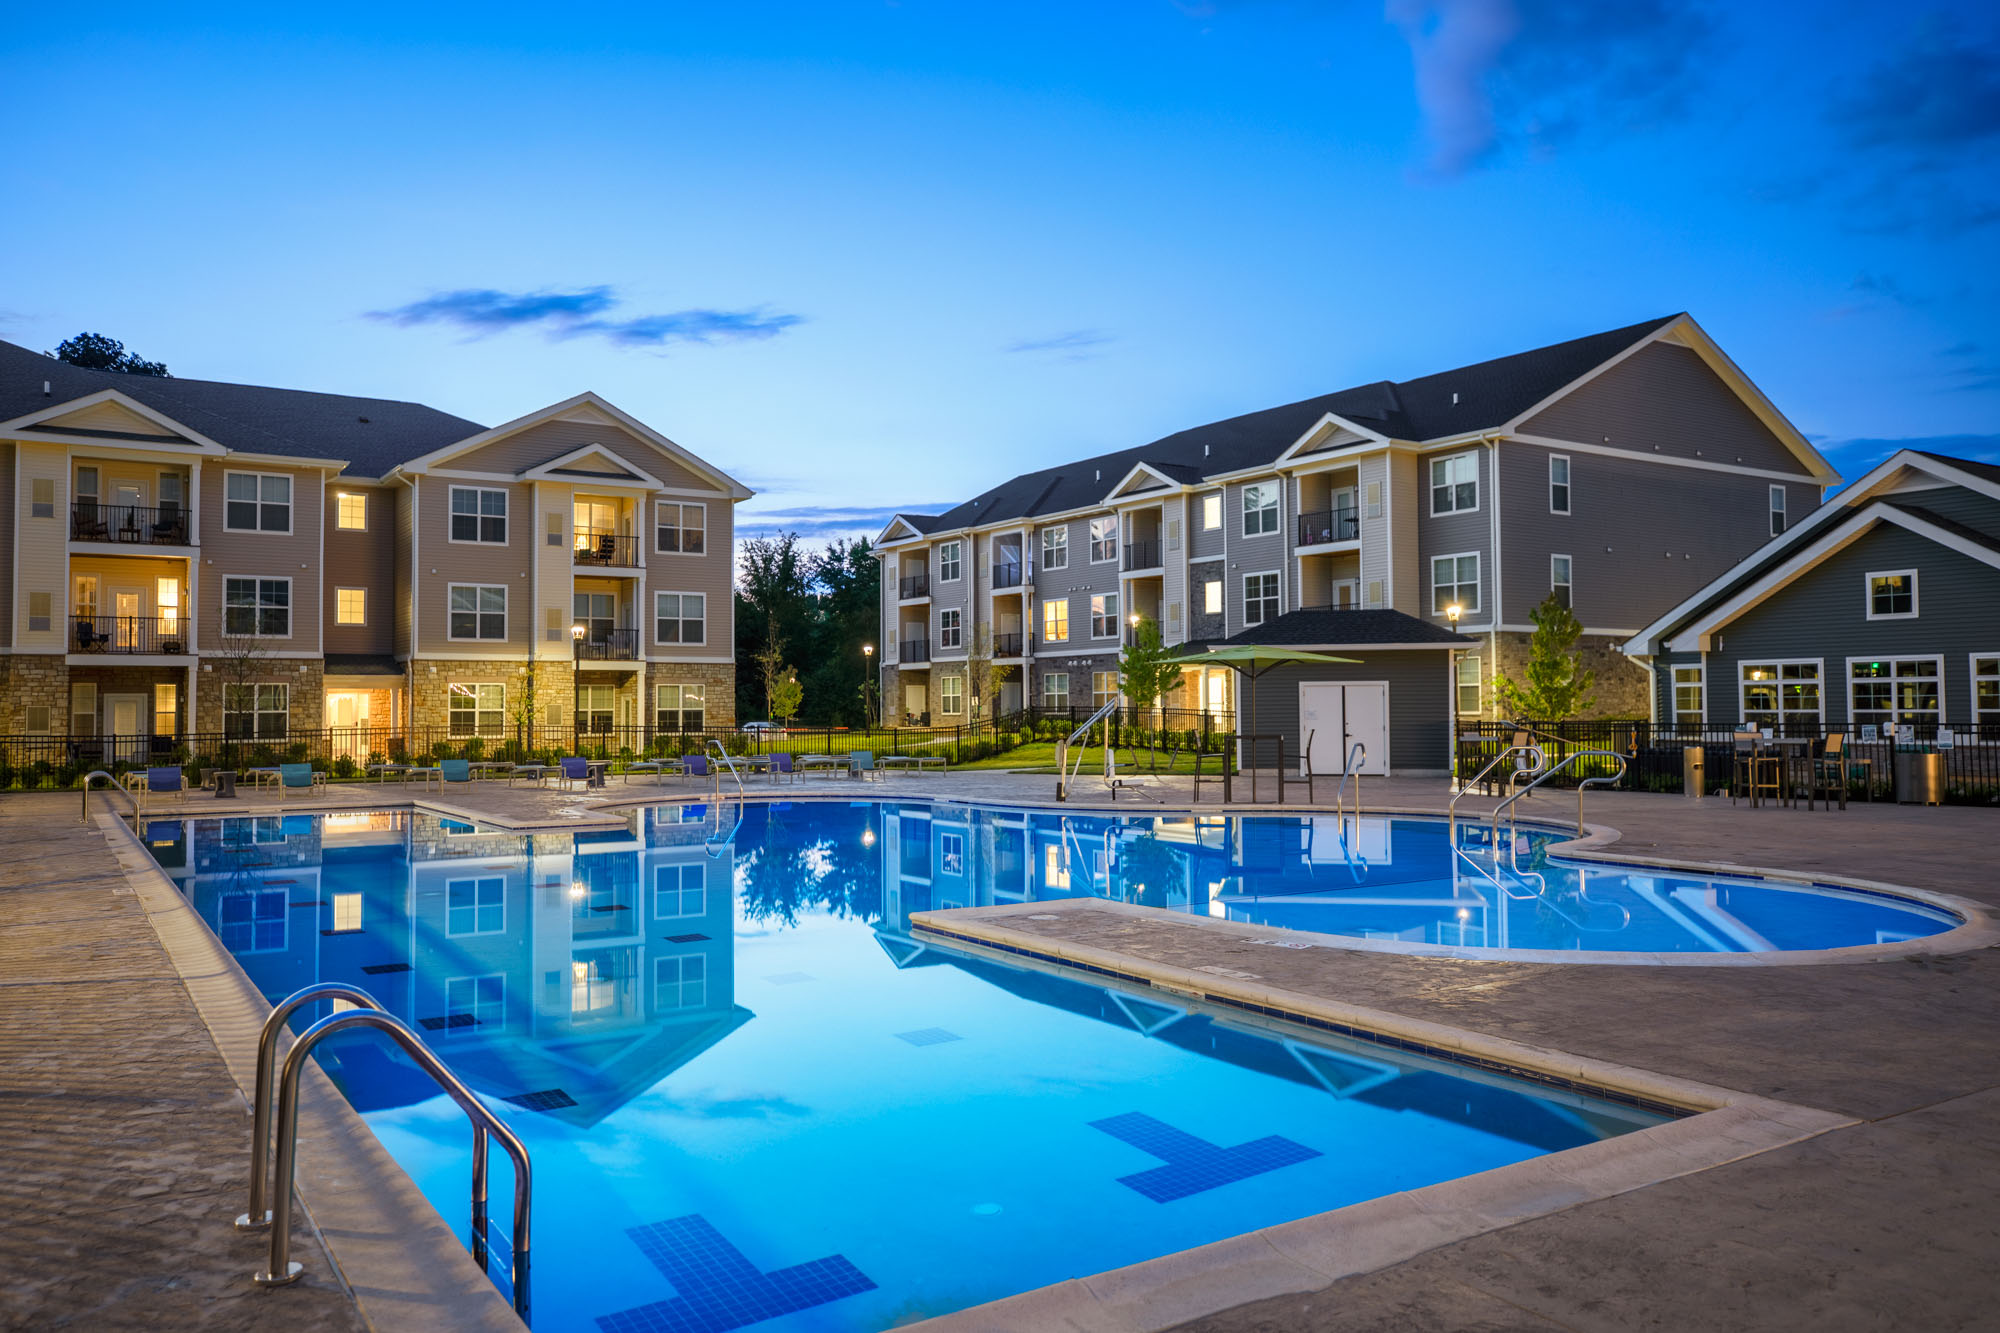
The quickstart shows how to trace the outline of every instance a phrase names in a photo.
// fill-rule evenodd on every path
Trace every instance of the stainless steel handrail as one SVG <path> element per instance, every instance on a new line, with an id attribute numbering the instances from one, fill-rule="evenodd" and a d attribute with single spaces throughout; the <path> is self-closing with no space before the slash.
<path id="1" fill-rule="evenodd" d="M 1590 757 L 1600 757 L 1614 759 L 1618 765 L 1617 771 L 1608 777 L 1601 776 L 1584 779 L 1578 786 L 1578 833 L 1582 833 L 1584 827 L 1582 815 L 1583 789 L 1590 785 L 1608 785 L 1622 779 L 1628 766 L 1625 756 L 1615 751 L 1599 749 L 1575 751 L 1561 759 L 1557 764 L 1542 771 L 1533 780 L 1505 799 L 1491 813 L 1490 818 L 1496 829 L 1502 813 L 1508 813 L 1517 801 L 1579 759 Z"/>
<path id="2" fill-rule="evenodd" d="M 303 1266 L 289 1259 L 293 1181 L 295 1171 L 299 1083 L 307 1054 L 321 1039 L 348 1028 L 368 1027 L 387 1033 L 466 1113 L 474 1126 L 471 1210 L 474 1259 L 484 1271 L 488 1260 L 487 1194 L 488 1136 L 498 1138 L 515 1168 L 515 1195 L 511 1238 L 514 1308 L 525 1320 L 528 1314 L 531 1207 L 531 1168 L 526 1148 L 509 1127 L 484 1106 L 472 1092 L 400 1019 L 378 1009 L 355 1009 L 333 1014 L 312 1024 L 290 1049 L 280 1075 L 277 1108 L 277 1159 L 271 1191 L 272 1213 L 269 1264 L 252 1278 L 258 1285 L 282 1285 L 298 1280 Z"/>
<path id="3" fill-rule="evenodd" d="M 261 1230 L 272 1222 L 266 1196 L 272 1086 L 277 1042 L 286 1022 L 296 1010 L 306 1004 L 323 999 L 345 999 L 360 1007 L 379 1011 L 383 1008 L 368 992 L 340 983 L 318 983 L 302 989 L 283 1000 L 265 1021 L 259 1037 L 253 1092 L 252 1165 L 246 1213 L 237 1217 L 234 1224 L 239 1231 Z"/>
<path id="4" fill-rule="evenodd" d="M 1069 788 L 1074 779 L 1074 773 L 1067 763 L 1068 750 L 1094 726 L 1115 712 L 1122 705 L 1115 698 L 1098 709 L 1067 737 L 1057 742 L 1055 755 L 1058 780 L 1056 800 L 1066 801 Z M 1106 728 L 1104 749 L 1106 770 L 1105 778 L 1108 783 L 1115 777 L 1115 762 L 1112 756 L 1109 728 Z M 1080 768 L 1080 754 L 1076 767 Z"/>
<path id="5" fill-rule="evenodd" d="M 101 777 L 110 782 L 126 795 L 132 806 L 132 817 L 136 823 L 140 816 L 140 803 L 137 796 L 114 774 L 105 770 L 92 770 L 83 777 L 81 785 L 81 796 L 82 804 L 79 822 L 89 823 L 89 797 L 92 780 Z"/>
<path id="6" fill-rule="evenodd" d="M 1448 820 L 1455 840 L 1456 805 L 1478 782 L 1510 756 L 1520 752 L 1533 756 L 1533 766 L 1525 770 L 1518 769 L 1508 777 L 1510 786 L 1518 779 L 1520 772 L 1539 772 L 1546 764 L 1546 757 L 1541 747 L 1530 745 L 1510 745 L 1496 756 L 1476 774 L 1460 786 L 1448 806 Z"/>
<path id="7" fill-rule="evenodd" d="M 1354 777 L 1356 804 L 1354 813 L 1357 818 L 1361 815 L 1360 800 L 1360 773 L 1353 769 L 1357 753 L 1363 763 L 1366 759 L 1366 744 L 1357 740 L 1350 747 L 1344 761 L 1343 770 L 1336 794 L 1336 816 L 1344 815 L 1344 796 L 1349 776 Z"/>
<path id="8" fill-rule="evenodd" d="M 740 772 L 736 766 L 733 758 L 719 740 L 710 737 L 706 743 L 708 747 L 713 749 L 721 761 L 722 765 L 730 771 L 739 789 L 739 797 L 747 799 Z M 719 780 L 719 770 L 714 775 L 713 789 L 718 800 L 720 795 Z"/>

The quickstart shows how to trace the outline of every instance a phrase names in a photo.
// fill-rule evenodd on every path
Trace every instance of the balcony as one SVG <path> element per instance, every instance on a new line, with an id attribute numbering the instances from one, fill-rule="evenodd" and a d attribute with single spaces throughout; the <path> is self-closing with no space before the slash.
<path id="1" fill-rule="evenodd" d="M 123 504 L 106 504 L 93 499 L 80 499 L 72 503 L 71 540 L 131 545 L 187 545 L 189 541 L 188 513 L 183 507 L 171 504 L 157 507 Z"/>
<path id="2" fill-rule="evenodd" d="M 1009 563 L 996 563 L 992 569 L 992 587 L 996 590 L 1019 587 L 1023 581 L 1023 565 L 1017 561 Z"/>
<path id="3" fill-rule="evenodd" d="M 929 597 L 930 581 L 928 573 L 902 577 L 899 582 L 899 600 L 908 600 Z"/>
<path id="4" fill-rule="evenodd" d="M 637 568 L 639 564 L 638 538 L 591 528 L 578 527 L 573 530 L 573 563 L 578 566 L 617 568 Z"/>
<path id="5" fill-rule="evenodd" d="M 1350 505 L 1316 512 L 1302 513 L 1298 519 L 1297 545 L 1302 547 L 1359 540 L 1358 515 L 1356 508 Z"/>
<path id="6" fill-rule="evenodd" d="M 76 653 L 134 655 L 183 655 L 187 653 L 187 621 L 181 617 L 154 617 L 78 615 L 71 620 L 70 651 Z"/>
<path id="7" fill-rule="evenodd" d="M 992 641 L 992 655 L 996 658 L 1008 659 L 1022 657 L 1024 652 L 1024 635 L 1019 632 L 994 634 Z"/>
<path id="8" fill-rule="evenodd" d="M 1161 544 L 1157 540 L 1128 543 L 1124 548 L 1124 571 L 1129 571 L 1161 568 Z"/>
<path id="9" fill-rule="evenodd" d="M 928 638 L 904 639 L 899 650 L 899 660 L 904 663 L 928 662 L 930 658 L 930 642 Z"/>
<path id="10" fill-rule="evenodd" d="M 575 660 L 579 662 L 598 661 L 636 661 L 638 657 L 638 630 L 630 628 L 592 629 L 585 637 L 574 642 Z"/>

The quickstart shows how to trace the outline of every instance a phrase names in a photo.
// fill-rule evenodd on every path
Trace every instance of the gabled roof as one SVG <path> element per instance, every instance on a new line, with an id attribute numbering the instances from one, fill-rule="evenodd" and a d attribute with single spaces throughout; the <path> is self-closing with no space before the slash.
<path id="1" fill-rule="evenodd" d="M 1443 648 L 1476 644 L 1477 640 L 1403 612 L 1387 609 L 1308 609 L 1289 612 L 1263 624 L 1248 628 L 1216 646 L 1306 647 L 1410 647 Z"/>
<path id="2" fill-rule="evenodd" d="M 933 515 L 899 513 L 892 515 L 874 544 L 878 547 L 895 542 L 923 536 L 936 529 L 939 516 Z"/>

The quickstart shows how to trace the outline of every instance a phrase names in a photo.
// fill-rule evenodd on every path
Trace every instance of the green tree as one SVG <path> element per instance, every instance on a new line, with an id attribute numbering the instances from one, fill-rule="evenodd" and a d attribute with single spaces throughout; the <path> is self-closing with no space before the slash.
<path id="1" fill-rule="evenodd" d="M 772 716 L 771 685 L 778 677 L 761 666 L 769 643 L 776 642 L 804 667 L 795 672 L 803 694 L 801 717 L 807 725 L 858 725 L 867 721 L 864 687 L 870 680 L 870 664 L 860 649 L 876 637 L 881 569 L 867 540 L 836 540 L 816 554 L 802 548 L 797 533 L 783 533 L 743 542 L 735 604 L 738 653 L 737 696 L 739 712 L 745 717 Z"/>
<path id="2" fill-rule="evenodd" d="M 799 682 L 795 671 L 788 670 L 769 686 L 767 692 L 773 718 L 788 726 L 797 714 L 803 701 L 803 689 Z"/>
<path id="3" fill-rule="evenodd" d="M 164 363 L 146 360 L 128 352 L 120 341 L 98 333 L 84 332 L 62 342 L 55 350 L 46 354 L 54 359 L 83 368 L 145 376 L 168 377 L 170 373 Z"/>
<path id="4" fill-rule="evenodd" d="M 1518 720 L 1563 721 L 1585 711 L 1592 702 L 1595 673 L 1583 668 L 1575 649 L 1582 628 L 1571 610 L 1552 594 L 1529 615 L 1535 627 L 1522 683 L 1504 675 L 1496 675 L 1494 689 L 1502 711 Z"/>
<path id="5" fill-rule="evenodd" d="M 998 711 L 991 692 L 1012 677 L 1014 667 L 1004 664 L 996 665 L 993 659 L 993 636 L 990 624 L 981 623 L 973 633 L 966 657 L 966 683 L 973 705 L 973 720 L 976 728 L 984 715 L 989 716 Z"/>
<path id="6" fill-rule="evenodd" d="M 1130 642 L 1123 651 L 1120 666 L 1122 692 L 1136 711 L 1143 714 L 1152 711 L 1162 697 L 1181 682 L 1182 668 L 1170 660 L 1175 654 L 1164 647 L 1157 621 L 1141 617 Z M 1157 763 L 1149 733 L 1149 756 Z"/>
<path id="7" fill-rule="evenodd" d="M 797 535 L 786 533 L 771 537 L 752 537 L 741 544 L 738 585 L 734 601 L 738 658 L 737 707 L 739 717 L 769 717 L 768 683 L 775 676 L 762 665 L 774 645 L 780 653 L 785 644 L 811 644 L 816 615 L 808 558 L 799 548 Z"/>

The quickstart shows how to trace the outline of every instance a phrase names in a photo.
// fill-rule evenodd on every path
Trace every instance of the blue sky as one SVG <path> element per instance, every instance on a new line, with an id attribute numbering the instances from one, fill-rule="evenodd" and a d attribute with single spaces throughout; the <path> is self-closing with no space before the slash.
<path id="1" fill-rule="evenodd" d="M 0 236 L 0 337 L 42 349 L 87 327 L 187 375 L 418 399 L 490 424 L 594 388 L 759 489 L 740 526 L 872 532 L 884 510 L 948 504 L 1016 472 L 1363 381 L 1405 377 L 1686 308 L 1850 477 L 1902 441 L 2000 460 L 2000 21 L 1990 4 L 1671 4 L 1661 0 L 1128 1 L 1090 4 L 822 3 L 508 11 L 504 6 L 31 10 L 9 18 L 11 181 Z"/>

